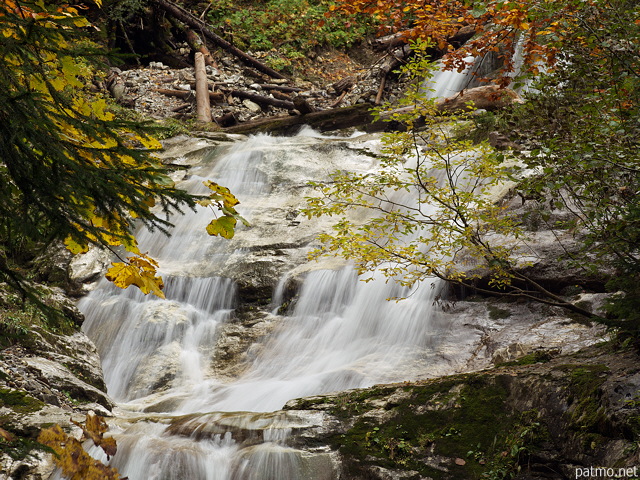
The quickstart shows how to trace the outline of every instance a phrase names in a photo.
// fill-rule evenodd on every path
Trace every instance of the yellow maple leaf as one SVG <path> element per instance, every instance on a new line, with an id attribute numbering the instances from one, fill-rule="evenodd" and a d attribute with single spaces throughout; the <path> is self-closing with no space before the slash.
<path id="1" fill-rule="evenodd" d="M 69 235 L 64 241 L 65 246 L 71 253 L 76 254 L 82 254 L 87 252 L 89 248 L 87 244 L 78 242 Z"/>
<path id="2" fill-rule="evenodd" d="M 234 235 L 235 231 L 235 226 L 237 222 L 236 218 L 229 216 L 225 215 L 217 219 L 212 220 L 205 230 L 210 234 L 208 235 L 216 236 L 220 236 L 227 239 L 232 239 Z"/>
<path id="3" fill-rule="evenodd" d="M 156 275 L 157 262 L 143 253 L 138 256 L 127 259 L 128 263 L 118 262 L 112 263 L 112 267 L 106 272 L 106 278 L 120 288 L 125 289 L 132 285 L 137 286 L 145 295 L 151 293 L 161 298 L 166 298 L 162 290 L 164 286 L 162 278 Z"/>

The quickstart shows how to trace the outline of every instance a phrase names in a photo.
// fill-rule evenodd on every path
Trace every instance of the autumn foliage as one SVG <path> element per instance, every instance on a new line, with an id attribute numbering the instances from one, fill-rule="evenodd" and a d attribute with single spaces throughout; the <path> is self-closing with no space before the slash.
<path id="1" fill-rule="evenodd" d="M 496 0 L 479 1 L 475 0 L 458 1 L 442 0 L 394 0 L 390 1 L 370 0 L 338 0 L 331 13 L 368 13 L 380 23 L 382 33 L 400 32 L 409 39 L 431 40 L 441 53 L 450 53 L 444 58 L 446 66 L 462 70 L 467 66 L 466 58 L 471 55 L 478 57 L 493 51 L 499 53 L 504 61 L 504 71 L 514 70 L 513 54 L 520 42 L 525 66 L 533 75 L 539 73 L 540 66 L 551 67 L 557 62 L 558 53 L 565 42 L 572 38 L 576 25 L 583 21 L 585 16 L 595 15 L 604 2 L 597 0 L 522 0 L 518 1 Z M 463 32 L 468 32 L 472 38 L 459 48 L 455 49 L 451 41 Z M 510 80 L 505 77 L 502 81 L 506 85 Z"/>
<path id="2" fill-rule="evenodd" d="M 521 296 L 560 306 L 588 316 L 594 316 L 576 303 L 568 302 L 521 273 L 527 258 L 519 258 L 518 243 L 527 236 L 525 220 L 546 223 L 545 227 L 555 233 L 563 253 L 561 264 L 598 276 L 613 291 L 623 292 L 613 296 L 608 309 L 617 319 L 604 322 L 626 330 L 640 347 L 639 283 L 640 275 L 640 178 L 638 122 L 640 111 L 640 7 L 634 0 L 413 1 L 336 0 L 335 12 L 368 13 L 388 28 L 385 32 L 401 32 L 408 39 L 421 39 L 413 43 L 416 59 L 402 70 L 414 89 L 426 78 L 420 55 L 424 50 L 431 61 L 442 54 L 445 67 L 462 69 L 470 56 L 481 62 L 490 53 L 503 58 L 503 73 L 515 69 L 516 48 L 522 53 L 522 70 L 535 87 L 525 93 L 525 102 L 500 113 L 485 112 L 474 117 L 476 141 L 494 129 L 514 140 L 523 153 L 476 155 L 477 165 L 460 165 L 472 145 L 464 146 L 455 135 L 437 140 L 438 131 L 447 136 L 456 131 L 434 123 L 426 109 L 427 129 L 415 125 L 414 118 L 402 118 L 409 132 L 389 135 L 389 149 L 378 173 L 361 176 L 337 173 L 330 185 L 317 185 L 322 196 L 310 201 L 309 215 L 341 215 L 362 207 L 377 211 L 378 217 L 359 225 L 345 215 L 330 234 L 323 235 L 324 249 L 354 259 L 362 272 L 379 266 L 406 285 L 431 274 L 475 288 L 469 273 L 460 267 L 470 256 L 492 272 L 491 287 L 503 294 Z M 485 202 L 484 189 L 497 178 L 512 182 L 532 212 L 522 219 L 496 213 L 497 206 Z M 405 166 L 409 151 L 435 157 L 435 171 L 447 178 L 446 191 L 436 182 L 438 176 L 425 169 L 419 154 L 417 166 Z M 415 113 L 429 103 L 421 91 L 399 101 L 415 103 L 415 108 L 395 111 Z M 416 191 L 418 201 L 396 202 L 389 191 Z M 462 170 L 472 173 L 469 177 L 488 180 L 470 189 Z M 567 220 L 551 223 L 552 211 L 567 212 Z M 526 175 L 513 163 L 505 169 L 504 158 L 516 157 Z M 513 80 L 505 74 L 496 82 L 504 86 Z M 423 203 L 436 206 L 435 214 L 423 208 Z"/>
<path id="3" fill-rule="evenodd" d="M 70 480 L 127 480 L 121 477 L 115 468 L 107 466 L 91 457 L 84 449 L 81 442 L 68 434 L 57 424 L 49 428 L 42 430 L 38 438 L 39 442 L 53 450 L 54 454 L 54 461 L 64 477 Z M 85 423 L 81 424 L 72 420 L 74 424 L 83 430 L 83 439 L 91 440 L 95 446 L 100 446 L 108 458 L 116 454 L 117 449 L 115 440 L 111 437 L 103 437 L 108 428 L 102 417 L 89 413 L 86 418 Z"/>

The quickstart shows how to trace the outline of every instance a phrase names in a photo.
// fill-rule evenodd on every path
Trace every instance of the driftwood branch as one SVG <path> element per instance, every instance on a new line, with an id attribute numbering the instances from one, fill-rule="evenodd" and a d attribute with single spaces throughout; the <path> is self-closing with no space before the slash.
<path id="1" fill-rule="evenodd" d="M 153 89 L 153 91 L 160 93 L 167 96 L 175 97 L 180 98 L 184 100 L 195 100 L 195 96 L 193 91 L 178 90 L 159 88 L 157 89 Z"/>
<path id="2" fill-rule="evenodd" d="M 385 89 L 387 75 L 386 74 L 382 76 L 381 80 L 375 100 L 375 104 L 378 105 L 382 102 L 381 101 L 384 91 L 384 87 Z"/>
<path id="3" fill-rule="evenodd" d="M 331 108 L 335 108 L 339 106 L 342 102 L 346 96 L 346 95 L 348 92 L 348 90 L 346 90 L 342 92 L 342 93 L 334 103 L 330 105 Z"/>
<path id="4" fill-rule="evenodd" d="M 231 44 L 210 30 L 203 21 L 193 15 L 181 7 L 167 0 L 153 0 L 156 5 L 165 11 L 192 28 L 200 32 L 209 40 L 241 60 L 246 64 L 267 75 L 273 78 L 285 79 L 286 77 Z"/>
<path id="5" fill-rule="evenodd" d="M 193 91 L 189 91 L 157 88 L 153 90 L 164 95 L 169 96 L 180 98 L 184 100 L 190 101 L 195 100 L 195 96 Z M 209 91 L 209 97 L 212 102 L 216 103 L 220 103 L 224 101 L 224 96 L 222 93 L 214 92 Z"/>
<path id="6" fill-rule="evenodd" d="M 244 99 L 248 99 L 260 105 L 269 105 L 280 108 L 291 110 L 295 108 L 293 102 L 289 101 L 280 100 L 273 98 L 259 95 L 237 90 L 233 90 L 229 93 L 235 97 Z"/>
<path id="7" fill-rule="evenodd" d="M 371 112 L 372 104 L 359 104 L 349 107 L 332 109 L 315 112 L 304 115 L 291 116 L 287 115 L 267 118 L 241 124 L 229 128 L 225 131 L 232 133 L 241 133 L 246 134 L 264 132 L 275 134 L 290 135 L 297 133 L 303 125 L 307 125 L 322 132 L 333 131 L 353 127 L 361 128 L 368 132 L 381 131 L 387 128 L 387 124 L 383 122 L 374 122 L 374 117 Z"/>

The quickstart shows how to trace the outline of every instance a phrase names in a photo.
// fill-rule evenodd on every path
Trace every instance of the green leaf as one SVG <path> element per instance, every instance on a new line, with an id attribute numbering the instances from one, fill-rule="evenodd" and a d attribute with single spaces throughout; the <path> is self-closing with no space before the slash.
<path id="1" fill-rule="evenodd" d="M 220 236 L 224 238 L 229 239 L 233 238 L 235 231 L 235 226 L 237 222 L 236 218 L 229 216 L 224 215 L 217 219 L 212 220 L 210 224 L 206 228 L 208 234 L 214 236 Z"/>

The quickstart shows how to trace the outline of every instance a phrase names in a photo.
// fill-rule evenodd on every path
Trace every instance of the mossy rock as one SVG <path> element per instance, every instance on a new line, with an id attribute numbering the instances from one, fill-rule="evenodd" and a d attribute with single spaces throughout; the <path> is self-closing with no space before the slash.
<path id="1" fill-rule="evenodd" d="M 509 376 L 475 374 L 452 377 L 423 384 L 401 387 L 407 393 L 393 404 L 385 403 L 383 409 L 388 413 L 382 416 L 373 411 L 375 403 L 372 399 L 381 399 L 387 392 L 380 388 L 374 392 L 360 391 L 352 392 L 344 402 L 350 408 L 333 406 L 329 410 L 340 416 L 361 404 L 358 419 L 344 432 L 329 437 L 329 443 L 349 459 L 345 466 L 353 478 L 360 478 L 367 466 L 377 466 L 390 470 L 417 471 L 417 478 L 476 478 L 496 467 L 497 463 L 506 464 L 503 452 L 514 445 L 515 432 L 521 432 L 533 422 L 530 418 L 523 427 L 523 413 L 510 410 L 507 404 L 509 393 Z"/>
<path id="2" fill-rule="evenodd" d="M 0 407 L 7 407 L 17 413 L 24 414 L 32 413 L 41 409 L 46 405 L 43 402 L 34 398 L 22 391 L 4 388 L 0 390 Z"/>
<path id="3" fill-rule="evenodd" d="M 528 470 L 534 479 L 536 474 L 553 470 L 568 475 L 575 465 L 608 464 L 625 465 L 631 461 L 640 435 L 640 393 L 633 397 L 640 382 L 636 355 L 632 352 L 612 352 L 610 348 L 597 345 L 568 356 L 561 356 L 556 352 L 535 352 L 511 365 L 477 373 L 456 375 L 415 383 L 384 385 L 298 400 L 287 405 L 287 409 L 324 410 L 330 420 L 313 442 L 313 447 L 323 444 L 340 453 L 344 475 L 352 480 L 392 478 L 446 480 L 494 478 L 499 479 L 512 478 Z"/>

